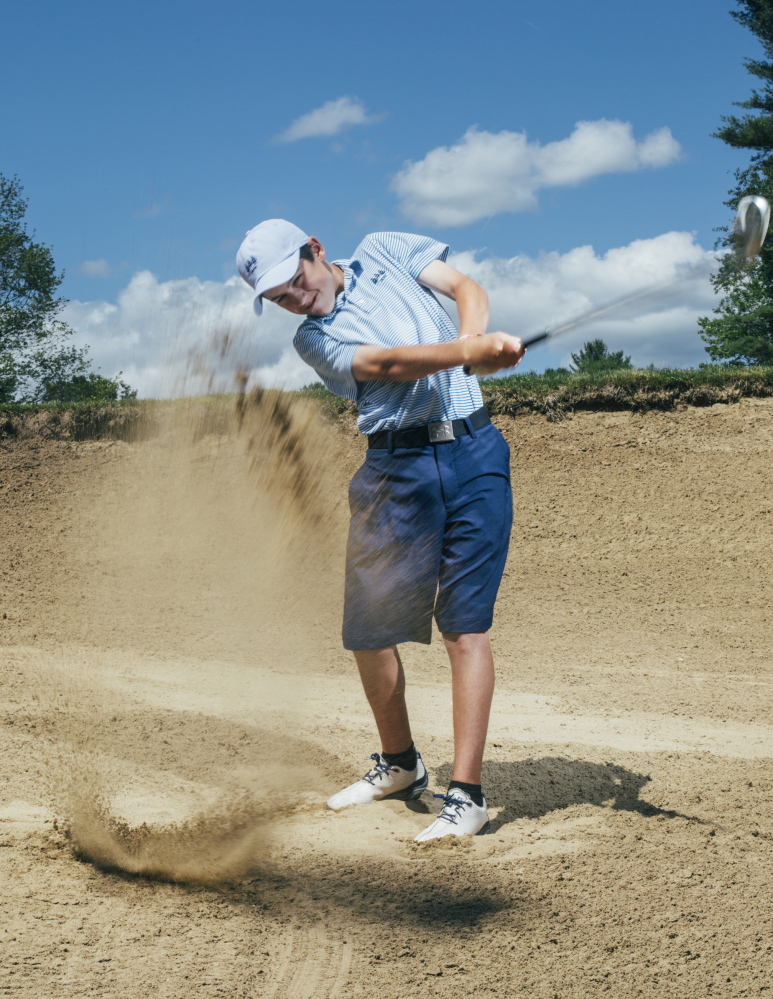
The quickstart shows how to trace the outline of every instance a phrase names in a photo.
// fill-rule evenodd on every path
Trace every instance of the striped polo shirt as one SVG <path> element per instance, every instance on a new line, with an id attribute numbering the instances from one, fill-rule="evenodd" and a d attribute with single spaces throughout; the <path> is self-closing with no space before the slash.
<path id="1" fill-rule="evenodd" d="M 465 376 L 461 366 L 408 382 L 369 381 L 359 383 L 352 374 L 352 360 L 359 345 L 370 345 L 384 348 L 445 343 L 457 339 L 457 328 L 431 291 L 418 283 L 418 275 L 435 259 L 446 260 L 448 246 L 428 237 L 396 232 L 383 232 L 366 235 L 351 259 L 333 261 L 344 271 L 344 286 L 330 315 L 306 319 L 296 332 L 293 343 L 301 358 L 313 367 L 326 387 L 337 395 L 357 402 L 359 430 L 363 433 L 417 426 L 434 421 L 466 417 L 483 404 L 476 377 Z"/>

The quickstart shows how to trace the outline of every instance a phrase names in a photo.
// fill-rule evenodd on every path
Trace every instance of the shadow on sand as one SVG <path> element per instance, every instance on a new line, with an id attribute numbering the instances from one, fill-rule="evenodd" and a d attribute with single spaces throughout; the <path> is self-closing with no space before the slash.
<path id="1" fill-rule="evenodd" d="M 559 757 L 543 757 L 511 762 L 483 762 L 482 781 L 488 804 L 501 810 L 491 824 L 492 832 L 519 818 L 540 818 L 548 813 L 578 804 L 609 805 L 615 809 L 637 812 L 646 817 L 659 816 L 693 818 L 678 812 L 659 808 L 639 798 L 642 788 L 652 779 L 647 775 L 639 774 L 612 763 L 601 764 Z M 447 785 L 452 775 L 452 764 L 446 762 L 435 770 L 439 786 Z"/>

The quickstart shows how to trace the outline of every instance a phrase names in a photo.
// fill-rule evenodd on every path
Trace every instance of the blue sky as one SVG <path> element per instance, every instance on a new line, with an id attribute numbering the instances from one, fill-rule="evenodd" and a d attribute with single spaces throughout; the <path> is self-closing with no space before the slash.
<path id="1" fill-rule="evenodd" d="M 235 322 L 248 298 L 230 284 L 234 252 L 245 230 L 265 217 L 285 216 L 320 237 L 334 257 L 349 256 L 362 234 L 379 229 L 422 231 L 443 239 L 481 276 L 489 276 L 494 316 L 518 334 L 621 292 L 647 274 L 694 263 L 713 246 L 713 227 L 729 221 L 722 200 L 744 155 L 709 137 L 735 101 L 747 97 L 752 85 L 742 58 L 758 54 L 757 42 L 729 16 L 730 0 L 651 0 L 646 4 L 595 1 L 439 3 L 248 5 L 167 2 L 114 4 L 44 2 L 5 9 L 0 61 L 6 97 L 0 112 L 0 173 L 20 176 L 29 199 L 29 222 L 67 273 L 62 291 L 74 303 L 67 316 L 106 374 L 119 367 L 139 381 L 145 394 L 162 392 L 160 341 L 195 311 L 197 336 L 207 323 Z M 705 289 L 670 317 L 681 332 L 669 347 L 655 326 L 637 340 L 635 325 L 617 329 L 640 363 L 693 363 L 704 358 L 693 320 L 712 303 Z M 256 364 L 291 385 L 305 377 L 286 352 L 287 323 L 271 318 L 261 332 L 248 315 Z M 561 362 L 572 342 L 529 357 L 530 368 Z M 504 284 L 524 280 L 520 299 Z M 592 246 L 581 271 L 577 249 Z M 664 245 L 668 232 L 685 235 Z"/>

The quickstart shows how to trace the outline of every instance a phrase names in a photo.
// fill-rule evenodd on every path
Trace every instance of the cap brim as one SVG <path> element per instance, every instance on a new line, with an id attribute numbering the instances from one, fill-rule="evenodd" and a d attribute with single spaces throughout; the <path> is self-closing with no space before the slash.
<path id="1" fill-rule="evenodd" d="M 262 296 L 264 292 L 283 284 L 290 280 L 296 273 L 300 259 L 300 250 L 296 249 L 291 255 L 262 275 L 255 286 L 256 296 L 253 303 L 254 312 L 258 315 L 262 315 Z"/>

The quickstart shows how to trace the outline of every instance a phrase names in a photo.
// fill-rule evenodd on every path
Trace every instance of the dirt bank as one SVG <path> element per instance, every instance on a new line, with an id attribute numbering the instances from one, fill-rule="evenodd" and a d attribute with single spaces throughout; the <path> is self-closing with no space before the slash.
<path id="1" fill-rule="evenodd" d="M 512 447 L 516 520 L 495 629 L 499 684 L 483 778 L 494 817 L 491 835 L 425 849 L 411 844 L 434 800 L 327 813 L 324 797 L 363 770 L 362 758 L 378 748 L 351 663 L 338 646 L 345 486 L 363 447 L 351 428 L 330 429 L 299 448 L 303 469 L 277 483 L 258 426 L 185 436 L 177 427 L 145 443 L 5 439 L 0 442 L 0 647 L 3 669 L 0 739 L 1 995 L 32 997 L 220 996 L 289 999 L 484 995 L 548 999 L 767 995 L 773 988 L 773 919 L 769 900 L 773 837 L 769 579 L 773 565 L 773 401 L 749 400 L 733 405 L 663 414 L 582 414 L 556 424 L 537 416 L 498 420 Z M 415 733 L 437 790 L 447 778 L 451 759 L 448 668 L 437 645 L 404 648 Z M 94 789 L 85 810 L 101 802 L 110 819 L 97 830 L 105 871 L 75 854 L 64 832 L 74 784 Z M 166 875 L 205 879 L 227 853 L 232 878 L 216 885 L 158 882 L 120 870 L 127 858 L 164 858 Z M 309 488 L 303 497 L 292 491 L 300 473 Z"/>

